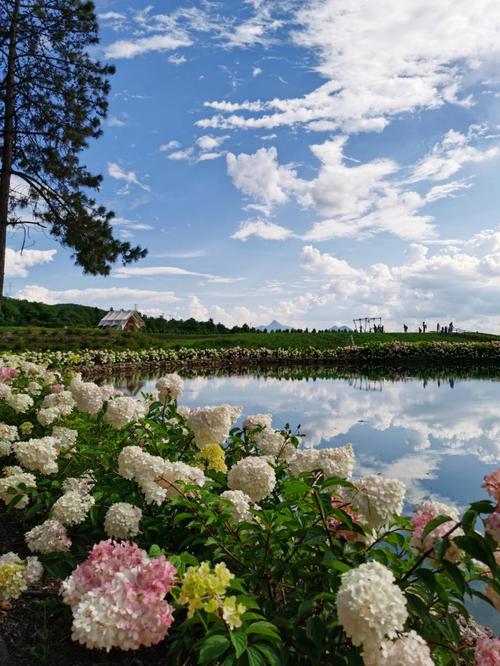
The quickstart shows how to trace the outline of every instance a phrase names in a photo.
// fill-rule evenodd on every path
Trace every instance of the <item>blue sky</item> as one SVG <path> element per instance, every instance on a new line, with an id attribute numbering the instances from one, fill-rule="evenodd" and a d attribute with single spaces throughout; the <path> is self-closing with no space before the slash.
<path id="1" fill-rule="evenodd" d="M 97 0 L 102 39 L 97 55 L 116 65 L 104 134 L 82 158 L 93 170 L 106 176 L 98 199 L 116 213 L 116 234 L 149 248 L 148 258 L 127 268 L 117 265 L 108 278 L 83 276 L 66 251 L 44 234 L 32 232 L 25 252 L 20 256 L 21 235 L 9 236 L 8 295 L 48 302 L 76 302 L 104 307 L 138 307 L 146 313 L 214 320 L 229 324 L 263 324 L 275 318 L 288 325 L 325 327 L 349 323 L 353 317 L 383 316 L 388 328 L 451 321 L 463 329 L 500 331 L 500 229 L 499 225 L 500 109 L 500 5 L 494 0 L 404 0 L 262 0 L 206 2 Z"/>

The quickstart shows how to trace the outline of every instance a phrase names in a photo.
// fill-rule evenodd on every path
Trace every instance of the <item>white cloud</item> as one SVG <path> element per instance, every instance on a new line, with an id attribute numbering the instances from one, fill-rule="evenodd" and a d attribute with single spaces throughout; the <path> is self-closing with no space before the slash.
<path id="1" fill-rule="evenodd" d="M 204 278 L 213 283 L 228 284 L 239 280 L 242 278 L 233 278 L 192 271 L 187 270 L 179 267 L 165 266 L 135 267 L 126 267 L 117 267 L 114 273 L 114 277 L 125 279 L 137 277 L 172 276 L 191 276 Z"/>
<path id="2" fill-rule="evenodd" d="M 150 52 L 161 52 L 167 50 L 174 50 L 180 47 L 185 47 L 189 46 L 194 42 L 184 33 L 180 31 L 176 34 L 158 34 L 140 38 L 133 40 L 119 40 L 109 45 L 105 49 L 105 57 L 111 59 L 129 59 Z"/>
<path id="3" fill-rule="evenodd" d="M 212 151 L 215 149 L 219 148 L 226 139 L 230 137 L 226 136 L 218 136 L 204 135 L 199 137 L 196 141 L 196 143 L 202 151 Z"/>
<path id="4" fill-rule="evenodd" d="M 30 250 L 16 251 L 10 248 L 6 248 L 6 254 L 5 275 L 8 277 L 18 277 L 23 278 L 27 277 L 29 273 L 28 269 L 38 265 L 42 265 L 52 262 L 57 252 L 56 250 Z"/>
<path id="5" fill-rule="evenodd" d="M 291 34 L 296 44 L 312 51 L 317 57 L 317 71 L 327 82 L 302 97 L 257 102 L 259 116 L 247 117 L 235 112 L 244 111 L 244 106 L 233 106 L 233 115 L 226 116 L 219 114 L 199 122 L 202 127 L 266 128 L 302 124 L 316 130 L 381 131 L 395 116 L 423 109 L 434 109 L 447 104 L 467 106 L 473 103 L 467 94 L 468 75 L 482 66 L 497 63 L 500 53 L 498 34 L 500 23 L 500 5 L 494 0 L 442 0 L 437 8 L 435 0 L 406 0 L 395 5 L 393 0 L 311 0 L 300 7 L 290 22 L 300 27 Z"/>
<path id="6" fill-rule="evenodd" d="M 470 140 L 475 137 L 475 133 L 470 131 L 468 136 L 454 130 L 450 130 L 439 143 L 434 146 L 430 153 L 417 163 L 408 182 L 416 182 L 425 180 L 440 181 L 445 180 L 454 175 L 467 163 L 478 163 L 498 156 L 497 146 L 482 150 L 470 145 Z"/>
<path id="7" fill-rule="evenodd" d="M 206 153 L 201 153 L 198 158 L 198 162 L 209 161 L 211 161 L 219 158 L 223 156 L 225 154 L 221 152 L 204 152 Z"/>
<path id="8" fill-rule="evenodd" d="M 207 308 L 202 304 L 200 300 L 196 295 L 192 295 L 189 300 L 187 309 L 188 317 L 191 317 L 199 321 L 207 321 L 209 318 L 209 313 Z"/>
<path id="9" fill-rule="evenodd" d="M 181 144 L 179 141 L 175 140 L 171 140 L 166 143 L 161 145 L 159 149 L 161 153 L 162 152 L 167 152 L 175 149 L 180 148 Z"/>
<path id="10" fill-rule="evenodd" d="M 187 58 L 185 56 L 177 54 L 173 54 L 167 58 L 168 62 L 172 64 L 177 66 L 183 64 L 187 62 Z"/>
<path id="11" fill-rule="evenodd" d="M 126 124 L 126 122 L 119 118 L 113 115 L 110 115 L 107 119 L 107 125 L 110 127 L 124 127 Z"/>
<path id="12" fill-rule="evenodd" d="M 269 210 L 275 204 L 284 204 L 288 199 L 288 192 L 297 188 L 298 181 L 296 172 L 288 165 L 282 166 L 278 164 L 276 147 L 260 148 L 253 154 L 240 153 L 239 156 L 229 152 L 226 157 L 227 161 L 227 171 L 235 186 L 249 196 L 260 199 Z"/>
<path id="13" fill-rule="evenodd" d="M 348 138 L 344 136 L 338 136 L 319 144 L 309 146 L 320 165 L 315 177 L 308 180 L 299 177 L 292 165 L 280 165 L 275 147 L 258 149 L 254 154 L 227 155 L 228 172 L 237 188 L 259 202 L 246 207 L 258 207 L 265 214 L 269 214 L 274 205 L 282 205 L 294 198 L 303 208 L 312 208 L 323 220 L 318 221 L 301 237 L 305 240 L 318 242 L 336 238 L 364 238 L 379 232 L 388 232 L 406 240 L 422 240 L 435 238 L 434 218 L 423 210 L 427 205 L 443 198 L 455 196 L 473 185 L 464 179 L 444 182 L 469 162 L 479 162 L 499 155 L 497 146 L 480 149 L 470 144 L 479 136 L 472 130 L 466 136 L 450 130 L 431 152 L 410 169 L 410 177 L 406 176 L 408 168 L 402 167 L 392 160 L 384 158 L 361 163 L 346 156 L 344 151 Z M 423 193 L 412 189 L 413 182 L 440 180 Z"/>
<path id="14" fill-rule="evenodd" d="M 245 241 L 251 236 L 255 236 L 267 240 L 285 240 L 293 235 L 291 230 L 277 224 L 264 220 L 259 219 L 255 220 L 250 220 L 242 222 L 237 232 L 236 232 L 230 237 L 236 240 Z"/>
<path id="15" fill-rule="evenodd" d="M 255 66 L 252 70 L 252 77 L 254 77 L 254 78 L 262 74 L 262 69 L 259 67 Z"/>
<path id="16" fill-rule="evenodd" d="M 128 185 L 133 184 L 138 186 L 149 193 L 150 187 L 147 185 L 140 182 L 135 172 L 133 171 L 126 171 L 118 164 L 111 161 L 108 165 L 108 175 L 115 179 L 125 181 Z"/>
<path id="17" fill-rule="evenodd" d="M 500 288 L 500 228 L 481 231 L 463 243 L 459 249 L 456 245 L 438 246 L 434 250 L 418 244 L 409 245 L 404 263 L 392 266 L 381 262 L 357 268 L 328 253 L 323 253 L 311 246 L 304 246 L 301 256 L 301 266 L 308 273 L 326 279 L 317 293 L 279 303 L 274 307 L 278 313 L 286 311 L 290 318 L 303 319 L 320 314 L 322 305 L 327 305 L 330 316 L 348 321 L 354 316 L 383 316 L 387 324 L 400 330 L 404 321 L 414 327 L 424 319 L 432 321 L 432 328 L 438 322 L 447 324 L 451 320 L 459 327 L 468 330 L 500 330 L 500 318 L 496 304 L 496 295 Z"/>
<path id="18" fill-rule="evenodd" d="M 117 306 L 130 307 L 136 302 L 140 309 L 142 302 L 149 302 L 170 304 L 180 301 L 173 291 L 162 291 L 135 289 L 123 287 L 94 288 L 78 289 L 54 290 L 38 285 L 27 285 L 16 293 L 16 298 L 52 304 L 59 303 L 79 303 L 89 305 L 101 305 L 105 307 Z"/>
<path id="19" fill-rule="evenodd" d="M 178 161 L 188 161 L 192 159 L 194 150 L 191 146 L 185 150 L 181 150 L 177 151 L 171 153 L 167 156 L 169 160 Z"/>
<path id="20" fill-rule="evenodd" d="M 111 11 L 103 13 L 102 13 L 98 15 L 98 18 L 103 21 L 118 20 L 123 20 L 125 19 L 125 15 L 117 12 Z"/>

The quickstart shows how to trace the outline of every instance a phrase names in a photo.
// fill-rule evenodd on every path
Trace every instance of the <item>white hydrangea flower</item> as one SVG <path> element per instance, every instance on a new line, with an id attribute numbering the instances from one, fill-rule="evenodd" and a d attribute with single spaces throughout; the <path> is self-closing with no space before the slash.
<path id="1" fill-rule="evenodd" d="M 183 417 L 185 419 L 187 419 L 191 411 L 191 410 L 188 406 L 184 406 L 182 405 L 177 407 L 177 411 L 179 415 Z"/>
<path id="2" fill-rule="evenodd" d="M 51 424 L 61 416 L 60 412 L 57 408 L 53 407 L 53 408 L 40 409 L 37 414 L 37 419 L 40 424 L 45 427 Z"/>
<path id="3" fill-rule="evenodd" d="M 94 498 L 90 495 L 83 495 L 75 491 L 68 491 L 63 494 L 54 504 L 52 508 L 52 517 L 63 525 L 70 526 L 80 524 L 86 519 L 88 512 L 95 502 Z"/>
<path id="4" fill-rule="evenodd" d="M 268 455 L 277 458 L 281 457 L 287 459 L 295 454 L 296 449 L 291 443 L 287 441 L 280 431 L 266 428 L 261 432 L 256 433 L 254 436 L 254 440 L 257 447 L 264 455 Z"/>
<path id="5" fill-rule="evenodd" d="M 22 374 L 37 377 L 44 377 L 46 370 L 46 366 L 26 361 L 22 361 L 19 366 L 19 368 Z"/>
<path id="6" fill-rule="evenodd" d="M 55 552 L 68 551 L 71 545 L 71 541 L 68 536 L 65 527 L 59 521 L 50 518 L 40 525 L 33 528 L 25 534 L 25 540 L 30 551 L 45 554 Z"/>
<path id="7" fill-rule="evenodd" d="M 260 414 L 250 415 L 246 417 L 243 423 L 243 427 L 244 431 L 248 434 L 252 432 L 258 428 L 264 428 L 271 429 L 272 425 L 272 414 L 266 413 L 268 414 Z"/>
<path id="8" fill-rule="evenodd" d="M 231 502 L 233 509 L 231 517 L 231 521 L 235 523 L 242 522 L 253 522 L 255 518 L 250 509 L 252 507 L 257 508 L 257 505 L 255 505 L 247 494 L 240 490 L 228 490 L 221 493 L 220 497 Z"/>
<path id="9" fill-rule="evenodd" d="M 37 439 L 31 439 L 24 442 L 17 442 L 12 445 L 12 449 L 18 460 L 21 466 L 31 471 L 38 472 L 45 474 L 52 474 L 58 471 L 57 463 L 59 440 L 53 437 L 48 436 Z"/>
<path id="10" fill-rule="evenodd" d="M 117 397 L 107 403 L 107 409 L 104 416 L 104 420 L 109 423 L 115 428 L 120 429 L 127 425 L 130 422 L 139 420 L 145 416 L 146 408 L 144 403 L 130 397 Z"/>
<path id="11" fill-rule="evenodd" d="M 0 440 L 4 440 L 9 442 L 13 442 L 20 438 L 19 437 L 17 427 L 14 425 L 9 425 L 4 423 L 0 423 Z"/>
<path id="12" fill-rule="evenodd" d="M 78 436 L 78 431 L 67 427 L 59 426 L 54 426 L 52 430 L 52 436 L 58 439 L 60 448 L 61 450 L 66 451 L 73 448 L 75 446 Z"/>
<path id="13" fill-rule="evenodd" d="M 11 387 L 3 382 L 0 382 L 0 399 L 2 399 L 6 400 L 11 396 L 12 392 L 12 391 Z"/>
<path id="14" fill-rule="evenodd" d="M 355 455 L 352 445 L 349 443 L 342 447 L 315 449 L 303 449 L 295 450 L 292 456 L 288 458 L 289 471 L 292 476 L 296 476 L 304 472 L 311 472 L 314 470 L 321 470 L 326 477 L 338 476 L 345 479 L 350 479 L 354 468 L 355 460 Z"/>
<path id="15" fill-rule="evenodd" d="M 391 571 L 383 565 L 374 561 L 363 564 L 343 574 L 341 578 L 341 584 L 337 593 L 336 604 L 339 621 L 355 646 L 363 646 L 364 653 L 370 656 L 378 651 L 383 640 L 387 638 L 396 638 L 396 632 L 402 631 L 408 615 L 404 594 L 395 583 L 395 579 Z"/>
<path id="16" fill-rule="evenodd" d="M 157 484 L 155 479 L 161 476 L 165 468 L 165 460 L 158 456 L 153 456 L 146 452 L 137 446 L 127 446 L 121 451 L 118 457 L 118 473 L 123 477 L 130 480 L 136 480 L 145 496 L 146 503 L 150 504 L 154 502 L 160 505 L 167 497 L 166 489 Z"/>
<path id="17" fill-rule="evenodd" d="M 63 481 L 62 490 L 66 493 L 72 491 L 82 495 L 89 495 L 95 484 L 95 479 L 91 472 L 86 472 L 79 477 L 68 477 Z"/>
<path id="18" fill-rule="evenodd" d="M 24 577 L 28 586 L 34 585 L 39 582 L 42 577 L 43 573 L 43 567 L 37 556 L 28 556 L 26 559 L 26 568 L 24 573 Z"/>
<path id="19" fill-rule="evenodd" d="M 7 505 L 11 502 L 15 495 L 8 493 L 8 488 L 17 488 L 20 484 L 24 484 L 28 488 L 36 488 L 36 478 L 33 474 L 26 472 L 20 467 L 16 466 L 4 468 L 5 477 L 0 478 L 0 497 Z M 22 495 L 21 499 L 16 503 L 15 508 L 20 509 L 25 508 L 29 502 L 29 496 L 21 491 L 19 491 Z"/>
<path id="20" fill-rule="evenodd" d="M 228 437 L 230 429 L 241 414 L 241 407 L 237 407 L 224 404 L 222 405 L 191 409 L 187 417 L 187 421 L 190 428 L 193 431 L 196 445 L 201 449 L 206 445 L 216 443 L 220 444 Z"/>
<path id="21" fill-rule="evenodd" d="M 24 413 L 28 411 L 34 405 L 34 401 L 28 394 L 18 393 L 10 393 L 6 398 L 7 404 L 18 413 Z"/>
<path id="22" fill-rule="evenodd" d="M 176 400 L 183 393 L 184 385 L 182 378 L 176 373 L 173 373 L 161 378 L 156 382 L 156 388 L 159 393 L 159 402 L 166 403 L 170 399 Z"/>
<path id="23" fill-rule="evenodd" d="M 35 396 L 39 395 L 42 389 L 42 387 L 38 382 L 34 381 L 33 381 L 28 384 L 27 391 L 28 391 L 30 395 Z"/>
<path id="24" fill-rule="evenodd" d="M 104 528 L 106 533 L 110 538 L 119 539 L 127 539 L 131 537 L 135 537 L 139 532 L 139 525 L 142 515 L 142 511 L 139 507 L 123 502 L 113 504 L 107 511 L 104 520 Z"/>
<path id="25" fill-rule="evenodd" d="M 231 490 L 240 490 L 250 497 L 252 501 L 257 502 L 268 496 L 273 490 L 276 484 L 276 478 L 274 470 L 265 458 L 261 457 L 250 456 L 242 459 L 232 466 L 228 473 L 228 485 Z"/>
<path id="26" fill-rule="evenodd" d="M 4 423 L 0 423 L 0 457 L 6 456 L 10 454 L 12 447 L 12 442 L 16 441 L 19 437 L 18 431 L 16 425 L 12 426 Z"/>
<path id="27" fill-rule="evenodd" d="M 403 502 L 406 488 L 404 483 L 397 479 L 389 479 L 376 475 L 369 475 L 355 481 L 355 489 L 350 489 L 345 493 L 352 501 L 352 510 L 360 516 L 360 521 L 370 529 L 377 529 L 390 520 L 394 514 L 400 515 L 403 507 Z"/>
<path id="28" fill-rule="evenodd" d="M 364 656 L 365 666 L 434 666 L 434 662 L 431 656 L 430 648 L 424 639 L 413 630 L 409 632 L 401 635 L 394 641 L 386 640 L 382 642 L 381 648 L 370 655 L 368 659 L 366 653 Z"/>
<path id="29" fill-rule="evenodd" d="M 155 479 L 155 482 L 161 487 L 165 489 L 167 498 L 172 498 L 180 493 L 181 489 L 177 482 L 183 482 L 187 484 L 196 485 L 200 487 L 205 486 L 206 478 L 202 470 L 196 467 L 193 467 L 179 461 L 175 462 L 165 461 L 165 466 L 160 476 Z"/>
<path id="30" fill-rule="evenodd" d="M 102 408 L 104 401 L 99 386 L 92 382 L 85 382 L 77 375 L 72 380 L 70 384 L 70 389 L 79 411 L 86 413 L 95 414 Z"/>
<path id="31" fill-rule="evenodd" d="M 41 410 L 52 409 L 56 409 L 61 416 L 71 414 L 76 405 L 76 403 L 71 392 L 66 390 L 64 390 L 58 393 L 51 393 L 44 397 L 41 406 Z"/>

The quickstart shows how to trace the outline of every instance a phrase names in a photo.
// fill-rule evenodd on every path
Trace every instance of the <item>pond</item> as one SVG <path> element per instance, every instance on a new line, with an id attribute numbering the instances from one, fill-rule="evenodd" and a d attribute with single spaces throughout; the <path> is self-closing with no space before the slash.
<path id="1" fill-rule="evenodd" d="M 500 463 L 500 379 L 456 378 L 450 375 L 421 379 L 406 376 L 398 378 L 369 377 L 353 374 L 341 378 L 335 370 L 253 371 L 185 376 L 185 391 L 179 403 L 191 406 L 200 406 L 228 403 L 242 406 L 244 415 L 267 412 L 273 413 L 273 426 L 279 428 L 288 423 L 294 428 L 300 425 L 304 447 L 341 446 L 348 442 L 353 443 L 357 459 L 355 475 L 378 473 L 404 481 L 407 487 L 407 509 L 426 497 L 461 506 L 487 496 L 481 486 L 483 476 Z M 114 377 L 114 384 L 125 393 L 133 395 L 154 390 L 156 376 Z M 500 631 L 500 619 L 490 607 L 474 602 L 473 613 L 483 622 Z"/>

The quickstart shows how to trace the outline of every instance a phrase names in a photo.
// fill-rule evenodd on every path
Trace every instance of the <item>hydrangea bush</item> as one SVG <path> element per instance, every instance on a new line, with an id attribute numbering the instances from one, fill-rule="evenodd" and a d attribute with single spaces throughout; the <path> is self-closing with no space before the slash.
<path id="1" fill-rule="evenodd" d="M 460 616 L 467 619 L 466 599 L 476 595 L 499 611 L 500 469 L 485 478 L 484 487 L 490 498 L 472 503 L 461 516 L 456 508 L 428 499 L 415 508 L 412 516 L 402 516 L 406 487 L 398 480 L 374 475 L 357 478 L 353 446 L 316 450 L 300 448 L 301 438 L 288 427 L 274 429 L 270 413 L 245 417 L 242 430 L 234 426 L 242 411 L 232 404 L 190 410 L 177 404 L 183 392 L 180 377 L 169 374 L 157 383 L 157 393 L 137 399 L 122 396 L 110 386 L 101 387 L 69 372 L 48 371 L 45 365 L 10 356 L 0 370 L 0 500 L 25 532 L 26 551 L 0 555 L 0 604 L 7 607 L 44 574 L 61 578 L 61 603 L 72 610 L 71 638 L 90 649 L 134 650 L 162 642 L 166 663 L 260 666 L 286 664 L 334 664 L 378 666 L 414 666 L 497 663 L 499 640 L 492 638 L 471 643 L 461 632 Z"/>

